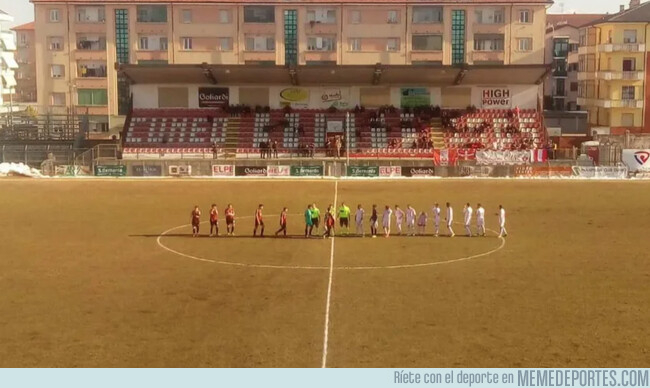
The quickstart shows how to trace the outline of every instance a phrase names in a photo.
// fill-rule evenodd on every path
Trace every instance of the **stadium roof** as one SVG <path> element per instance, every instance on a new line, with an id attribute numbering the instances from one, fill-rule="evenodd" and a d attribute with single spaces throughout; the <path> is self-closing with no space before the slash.
<path id="1" fill-rule="evenodd" d="M 75 3 L 84 4 L 99 3 L 104 4 L 108 3 L 113 4 L 151 3 L 162 4 L 168 3 L 175 4 L 210 4 L 214 3 L 223 4 L 303 4 L 307 3 L 314 4 L 376 4 L 380 3 L 393 4 L 420 4 L 424 5 L 431 4 L 511 4 L 552 4 L 553 0 L 467 0 L 463 1 L 455 0 L 434 0 L 430 1 L 414 0 L 166 0 L 111 0 L 107 2 L 106 0 L 29 0 L 33 3 Z"/>
<path id="2" fill-rule="evenodd" d="M 35 24 L 34 22 L 30 22 L 14 27 L 10 29 L 16 31 L 27 30 L 34 30 L 35 28 Z"/>
<path id="3" fill-rule="evenodd" d="M 204 84 L 209 83 L 213 84 L 298 85 L 339 85 L 343 84 L 364 85 L 419 85 L 448 86 L 467 84 L 528 84 L 541 83 L 550 68 L 546 65 L 468 66 L 461 67 L 451 66 L 375 65 L 338 65 L 300 66 L 289 68 L 284 66 L 238 65 L 181 64 L 163 65 L 124 64 L 118 66 L 118 72 L 127 77 L 133 84 Z"/>

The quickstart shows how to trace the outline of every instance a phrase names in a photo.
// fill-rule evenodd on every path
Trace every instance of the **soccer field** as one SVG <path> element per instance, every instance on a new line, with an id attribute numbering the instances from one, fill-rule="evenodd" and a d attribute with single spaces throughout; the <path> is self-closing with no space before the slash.
<path id="1" fill-rule="evenodd" d="M 650 345 L 650 263 L 647 243 L 650 227 L 649 182 L 524 181 L 520 180 L 349 181 L 85 180 L 40 180 L 2 179 L 0 187 L 0 367 L 430 367 L 647 367 Z M 464 202 L 486 207 L 488 238 L 464 238 L 461 224 L 455 226 L 457 238 L 420 237 L 303 239 L 303 212 L 307 204 L 315 201 L 323 212 L 335 199 L 354 208 L 361 202 L 368 213 L 372 205 L 413 205 L 417 211 L 430 210 L 433 203 L 451 201 L 460 222 Z M 210 204 L 217 203 L 221 214 L 229 201 L 234 204 L 238 217 L 236 238 L 192 238 L 189 223 L 192 206 L 198 204 L 206 221 Z M 266 235 L 276 232 L 281 207 L 289 207 L 289 238 L 252 238 L 254 210 L 260 202 L 265 205 Z M 509 237 L 504 240 L 496 237 L 498 204 L 507 208 Z M 208 234 L 210 225 L 203 223 L 201 233 Z"/>

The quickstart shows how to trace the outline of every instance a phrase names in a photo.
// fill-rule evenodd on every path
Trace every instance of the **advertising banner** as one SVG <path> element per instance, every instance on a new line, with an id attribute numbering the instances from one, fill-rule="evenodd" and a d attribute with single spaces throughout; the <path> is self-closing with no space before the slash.
<path id="1" fill-rule="evenodd" d="M 430 92 L 428 88 L 401 88 L 401 95 L 400 104 L 402 108 L 413 107 L 431 106 L 431 99 Z"/>
<path id="2" fill-rule="evenodd" d="M 613 167 L 605 166 L 573 166 L 572 169 L 574 176 L 582 178 L 599 178 L 603 179 L 607 178 L 612 179 L 626 179 L 628 174 L 628 168 L 625 166 L 611 166 Z"/>
<path id="3" fill-rule="evenodd" d="M 434 152 L 434 166 L 452 166 L 456 165 L 458 158 L 458 150 L 454 149 L 435 149 Z"/>
<path id="4" fill-rule="evenodd" d="M 402 170 L 401 166 L 380 166 L 379 169 L 379 176 L 382 177 L 401 177 L 402 175 Z"/>
<path id="5" fill-rule="evenodd" d="M 246 176 L 263 177 L 267 177 L 267 166 L 235 166 L 235 176 Z"/>
<path id="6" fill-rule="evenodd" d="M 162 166 L 158 165 L 132 165 L 132 175 L 141 177 L 152 176 L 158 176 L 156 177 L 162 176 Z"/>
<path id="7" fill-rule="evenodd" d="M 60 176 L 86 176 L 91 175 L 89 168 L 84 166 L 64 165 L 59 165 L 55 167 L 55 175 Z"/>
<path id="8" fill-rule="evenodd" d="M 476 160 L 476 155 L 477 149 L 465 148 L 463 149 L 459 149 L 457 150 L 458 158 L 459 161 L 472 161 Z"/>
<path id="9" fill-rule="evenodd" d="M 229 105 L 229 89 L 221 87 L 199 87 L 198 91 L 199 105 L 200 108 L 214 108 L 225 107 Z"/>
<path id="10" fill-rule="evenodd" d="M 482 90 L 481 101 L 481 107 L 489 109 L 502 109 L 511 107 L 511 94 L 510 89 L 506 88 L 486 88 Z"/>
<path id="11" fill-rule="evenodd" d="M 235 176 L 235 167 L 232 165 L 212 165 L 212 176 L 217 177 L 231 177 Z"/>
<path id="12" fill-rule="evenodd" d="M 403 166 L 401 169 L 402 176 L 409 177 L 435 177 L 435 171 L 434 167 L 412 167 Z"/>
<path id="13" fill-rule="evenodd" d="M 117 177 L 126 176 L 127 168 L 123 165 L 96 165 L 94 170 L 95 176 L 110 177 Z"/>
<path id="14" fill-rule="evenodd" d="M 303 88 L 291 87 L 293 88 L 285 88 L 280 91 L 280 105 L 285 106 L 289 106 L 293 108 L 308 108 L 309 104 L 310 94 L 309 89 Z"/>
<path id="15" fill-rule="evenodd" d="M 347 176 L 352 177 L 379 177 L 379 167 L 375 166 L 347 166 Z"/>
<path id="16" fill-rule="evenodd" d="M 622 159 L 623 163 L 627 166 L 630 172 L 650 172 L 650 149 L 624 149 L 622 152 Z"/>
<path id="17" fill-rule="evenodd" d="M 350 107 L 349 98 L 349 88 L 341 88 L 332 87 L 321 89 L 319 100 L 317 104 L 319 107 L 324 109 L 332 107 L 339 109 L 346 109 Z"/>
<path id="18" fill-rule="evenodd" d="M 291 176 L 304 177 L 321 177 L 324 173 L 323 166 L 291 166 L 290 173 Z"/>
<path id="19" fill-rule="evenodd" d="M 291 169 L 290 166 L 268 166 L 267 169 L 267 176 L 272 177 L 287 177 L 291 175 L 290 172 Z"/>
<path id="20" fill-rule="evenodd" d="M 480 150 L 476 152 L 476 159 L 478 164 L 487 165 L 506 165 L 529 164 L 531 161 L 531 151 L 492 151 Z"/>
<path id="21" fill-rule="evenodd" d="M 187 165 L 182 165 L 184 166 L 169 166 L 169 175 L 172 176 L 190 176 L 191 174 L 191 166 Z"/>
<path id="22" fill-rule="evenodd" d="M 516 177 L 533 177 L 556 178 L 569 177 L 573 176 L 572 166 L 539 166 L 524 165 L 520 166 L 515 166 L 514 172 Z"/>
<path id="23" fill-rule="evenodd" d="M 460 175 L 463 177 L 477 177 L 484 178 L 493 176 L 495 168 L 494 166 L 463 166 L 461 168 Z"/>

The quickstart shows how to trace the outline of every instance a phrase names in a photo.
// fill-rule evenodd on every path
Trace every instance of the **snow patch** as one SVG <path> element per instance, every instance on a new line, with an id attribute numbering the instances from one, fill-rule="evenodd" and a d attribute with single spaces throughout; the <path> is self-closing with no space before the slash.
<path id="1" fill-rule="evenodd" d="M 22 163 L 0 163 L 0 177 L 13 176 L 33 177 L 35 178 L 44 177 L 39 170 L 30 167 Z"/>

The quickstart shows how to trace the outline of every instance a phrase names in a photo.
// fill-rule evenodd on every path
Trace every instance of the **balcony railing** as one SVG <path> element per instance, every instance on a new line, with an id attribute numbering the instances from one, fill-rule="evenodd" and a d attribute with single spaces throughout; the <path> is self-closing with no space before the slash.
<path id="1" fill-rule="evenodd" d="M 90 67 L 80 66 L 78 73 L 80 78 L 105 78 L 107 75 L 107 69 L 105 66 L 99 67 Z"/>
<path id="2" fill-rule="evenodd" d="M 104 40 L 99 40 L 95 41 L 91 40 L 82 40 L 77 42 L 77 48 L 78 50 L 87 51 L 95 51 L 106 50 L 106 41 Z"/>
<path id="3" fill-rule="evenodd" d="M 579 97 L 577 100 L 578 105 L 585 106 L 591 105 L 603 108 L 625 108 L 642 109 L 644 106 L 644 100 L 628 99 L 617 100 L 609 99 L 595 98 L 591 98 Z"/>
<path id="4" fill-rule="evenodd" d="M 598 46 L 599 51 L 608 52 L 645 52 L 645 44 L 637 43 L 633 43 L 615 44 L 610 43 L 606 44 L 602 44 Z"/>
<path id="5" fill-rule="evenodd" d="M 604 70 L 597 72 L 597 78 L 604 80 L 644 80 L 644 71 L 614 71 Z"/>

